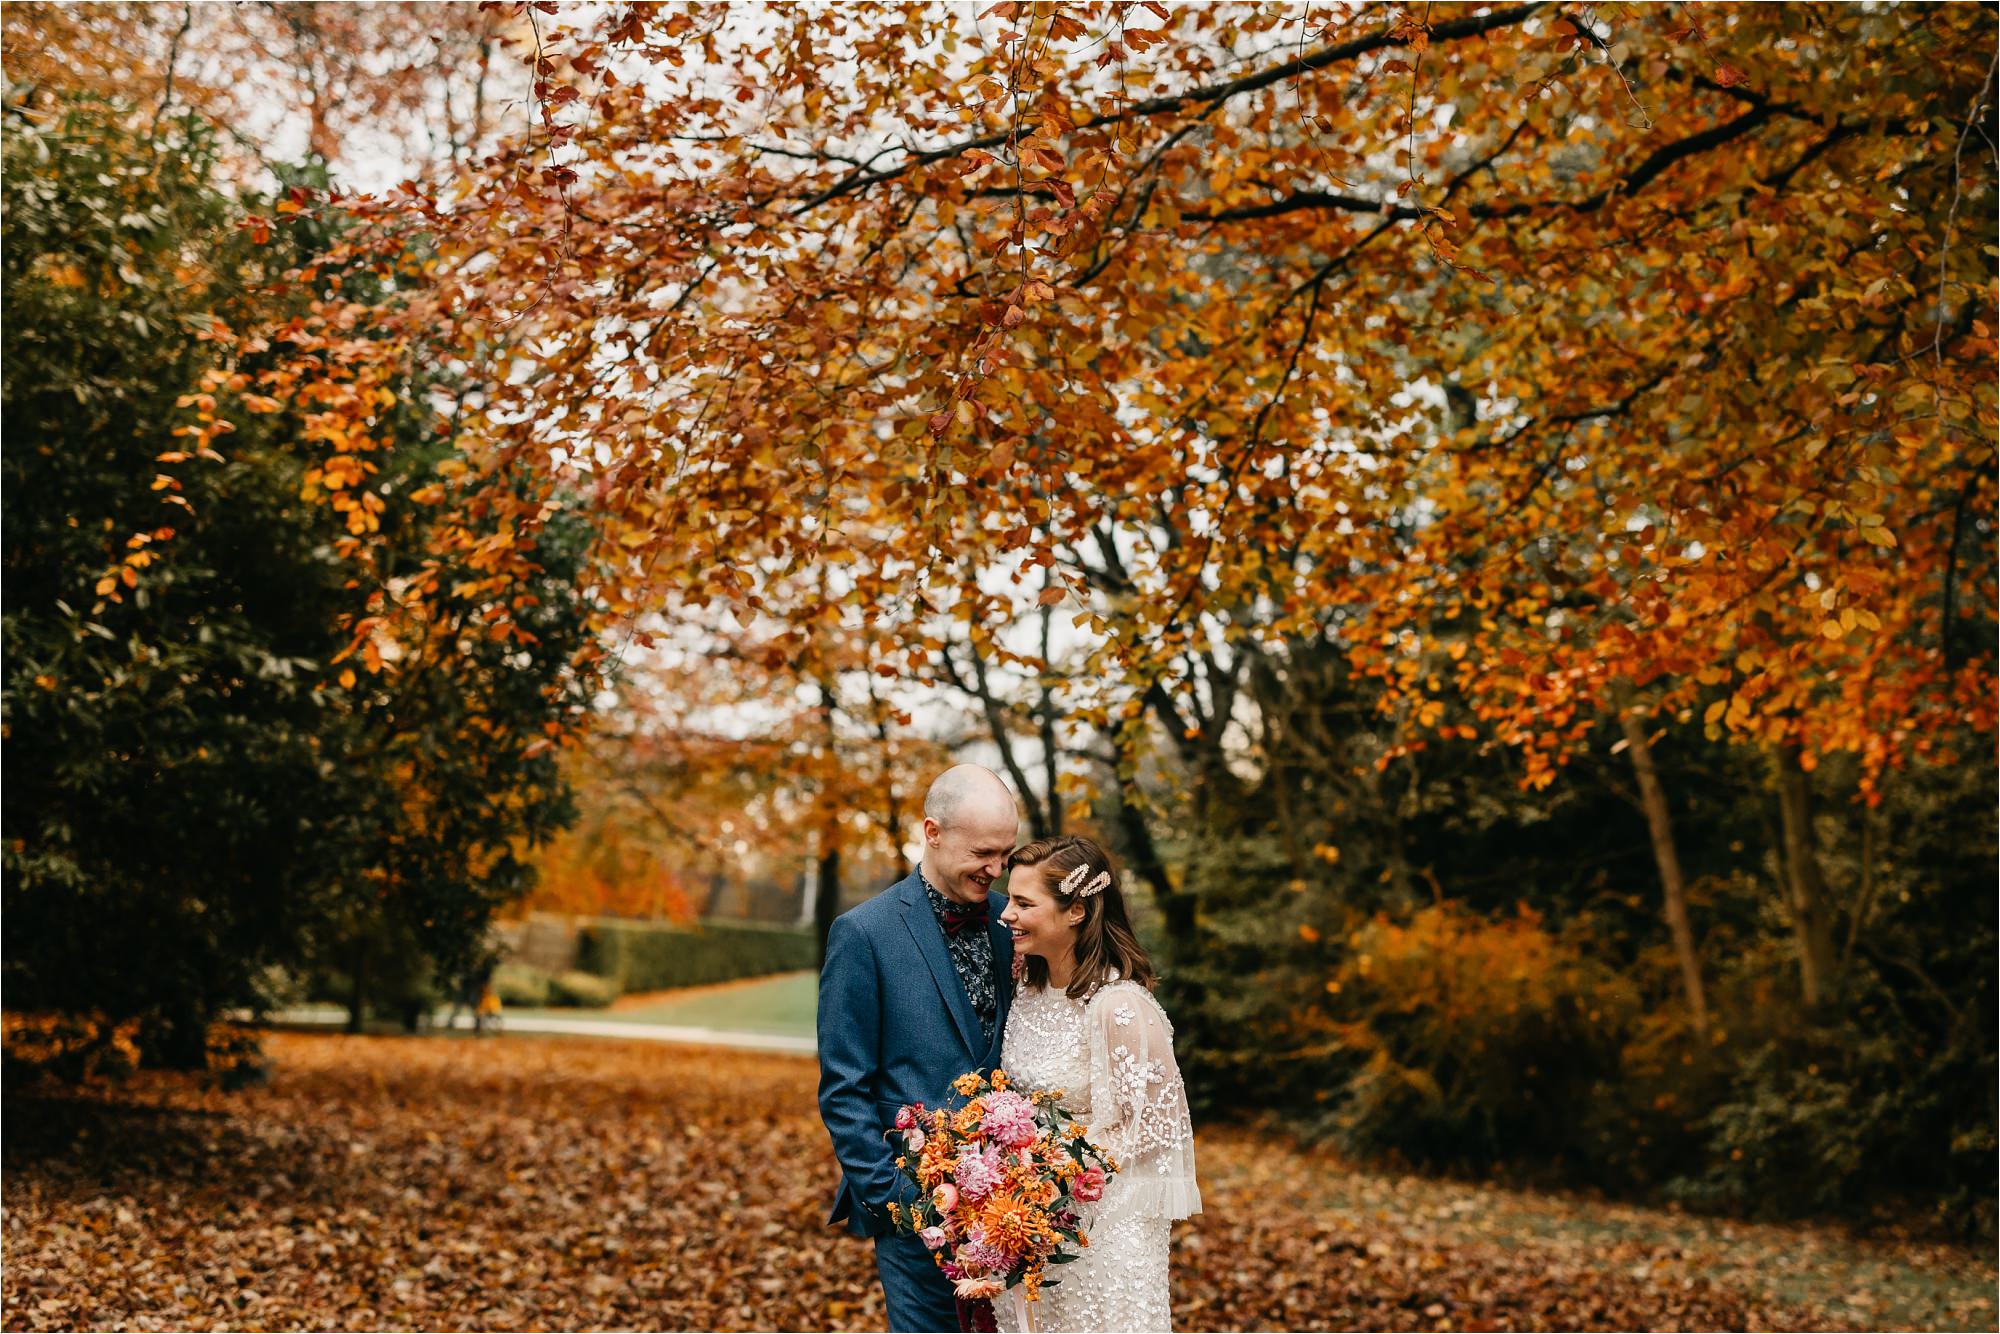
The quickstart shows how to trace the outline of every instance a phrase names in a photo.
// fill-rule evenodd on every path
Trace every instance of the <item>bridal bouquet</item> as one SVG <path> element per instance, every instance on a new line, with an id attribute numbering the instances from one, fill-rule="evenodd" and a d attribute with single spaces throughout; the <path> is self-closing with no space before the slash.
<path id="1" fill-rule="evenodd" d="M 898 1114 L 895 1133 L 902 1143 L 896 1166 L 919 1190 L 913 1204 L 888 1206 L 891 1220 L 902 1232 L 919 1235 L 963 1302 L 990 1300 L 1018 1282 L 1027 1301 L 1038 1301 L 1046 1266 L 1074 1261 L 1088 1244 L 1076 1206 L 1100 1199 L 1117 1163 L 1085 1138 L 1087 1129 L 1062 1108 L 1057 1092 L 1020 1093 L 1011 1088 L 1005 1070 L 994 1070 L 990 1082 L 973 1072 L 953 1082 L 956 1093 L 970 1100 L 956 1112 L 905 1105 Z"/>

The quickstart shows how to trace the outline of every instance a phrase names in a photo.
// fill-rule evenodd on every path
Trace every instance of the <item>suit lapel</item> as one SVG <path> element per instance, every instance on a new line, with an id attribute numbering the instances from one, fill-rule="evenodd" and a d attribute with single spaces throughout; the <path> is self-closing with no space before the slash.
<path id="1" fill-rule="evenodd" d="M 965 1049 L 975 1054 L 983 1049 L 977 1017 L 947 950 L 944 935 L 918 877 L 912 876 L 903 897 L 904 920 L 942 995 Z"/>

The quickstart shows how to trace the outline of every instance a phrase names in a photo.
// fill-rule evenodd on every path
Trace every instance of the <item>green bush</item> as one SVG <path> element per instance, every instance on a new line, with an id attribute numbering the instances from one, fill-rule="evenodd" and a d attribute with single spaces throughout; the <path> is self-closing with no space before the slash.
<path id="1" fill-rule="evenodd" d="M 551 978 L 548 993 L 548 1004 L 552 1006 L 571 1006 L 589 1008 L 603 1008 L 609 1006 L 620 995 L 620 987 L 614 979 L 600 977 L 587 972 L 571 970 L 558 973 Z"/>
<path id="2" fill-rule="evenodd" d="M 1856 966 L 1847 982 L 1838 1012 L 1822 1022 L 1798 1021 L 1743 1045 L 1721 1097 L 1700 1124 L 1707 1137 L 1705 1165 L 1668 1183 L 1667 1194 L 1692 1205 L 1760 1217 L 1782 1217 L 1802 1212 L 1853 1213 L 1885 1205 L 1901 1215 L 1917 1205 L 1940 1231 L 1968 1237 L 1991 1238 L 1995 1224 L 1995 1060 L 1973 1017 L 1954 1031 L 1925 1035 L 1882 1003 L 1889 989 L 1865 967 Z"/>
<path id="3" fill-rule="evenodd" d="M 627 993 L 708 984 L 811 968 L 817 963 L 813 933 L 795 928 L 748 925 L 709 925 L 690 928 L 667 927 L 655 924 L 601 921 L 585 926 L 579 934 L 578 965 L 584 971 L 615 982 Z"/>
<path id="4" fill-rule="evenodd" d="M 550 1005 L 553 976 L 545 970 L 526 964 L 509 962 L 496 967 L 491 983 L 496 995 L 503 1006 L 538 1008 Z"/>
<path id="5" fill-rule="evenodd" d="M 1355 933 L 1352 952 L 1336 980 L 1337 994 L 1353 1019 L 1339 1028 L 1349 1056 L 1360 1063 L 1347 1082 L 1333 1119 L 1339 1139 L 1355 1150 L 1393 1153 L 1414 1162 L 1447 1167 L 1487 1167 L 1512 1157 L 1559 1158 L 1583 1151 L 1578 1109 L 1589 1105 L 1600 1082 L 1616 1077 L 1622 1036 L 1635 1002 L 1616 976 L 1549 933 L 1531 910 L 1496 921 L 1448 904 L 1417 911 L 1406 925 L 1381 919 Z"/>

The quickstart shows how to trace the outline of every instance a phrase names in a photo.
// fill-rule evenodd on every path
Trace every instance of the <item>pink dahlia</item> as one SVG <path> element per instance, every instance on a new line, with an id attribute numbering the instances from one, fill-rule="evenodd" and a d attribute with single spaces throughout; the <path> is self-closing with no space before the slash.
<path id="1" fill-rule="evenodd" d="M 1037 1137 L 1033 1104 L 1025 1097 L 1010 1090 L 988 1096 L 982 1127 L 989 1137 L 1010 1148 L 1020 1148 L 1033 1143 Z"/>

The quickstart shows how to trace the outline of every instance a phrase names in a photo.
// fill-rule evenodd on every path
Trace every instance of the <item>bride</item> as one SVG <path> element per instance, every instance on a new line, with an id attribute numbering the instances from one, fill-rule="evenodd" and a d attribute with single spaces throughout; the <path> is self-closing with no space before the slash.
<path id="1" fill-rule="evenodd" d="M 1050 1270 L 1053 1281 L 1030 1311 L 1017 1285 L 995 1301 L 995 1320 L 1001 1330 L 1074 1331 L 1169 1331 L 1169 1243 L 1171 1222 L 1201 1211 L 1185 1092 L 1171 1046 L 1172 1027 L 1151 992 L 1155 972 L 1130 926 L 1117 878 L 1105 849 L 1085 838 L 1064 836 L 1030 843 L 1011 854 L 1007 908 L 1000 918 L 1013 934 L 1017 988 L 1004 1033 L 1002 1065 L 1019 1087 L 1063 1090 L 1063 1103 L 1088 1129 L 1088 1138 L 1114 1158 L 1117 1168 L 1100 1201 L 1086 1206 L 1081 1226 L 1089 1242 L 1078 1261 Z"/>

